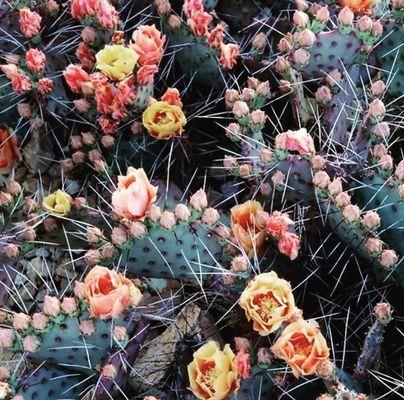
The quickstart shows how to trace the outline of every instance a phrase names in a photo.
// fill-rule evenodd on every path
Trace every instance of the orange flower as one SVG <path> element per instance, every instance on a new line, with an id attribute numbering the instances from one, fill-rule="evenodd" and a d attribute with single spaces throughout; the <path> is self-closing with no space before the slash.
<path id="1" fill-rule="evenodd" d="M 118 214 L 131 219 L 143 219 L 149 207 L 156 199 L 157 187 L 151 185 L 143 169 L 136 169 L 132 167 L 129 167 L 126 176 L 118 176 L 118 187 L 112 196 L 112 205 Z"/>
<path id="2" fill-rule="evenodd" d="M 17 72 L 13 74 L 11 79 L 12 87 L 15 92 L 19 94 L 22 94 L 23 92 L 31 90 L 31 83 L 29 77 L 19 72 Z"/>
<path id="3" fill-rule="evenodd" d="M 278 248 L 281 253 L 286 255 L 292 260 L 296 259 L 298 255 L 298 251 L 300 247 L 300 239 L 295 233 L 285 232 L 280 238 L 278 242 Z"/>
<path id="4" fill-rule="evenodd" d="M 373 0 L 340 0 L 339 2 L 342 8 L 343 7 L 345 6 L 350 8 L 355 14 L 364 14 L 370 12 L 373 6 L 377 1 Z"/>
<path id="5" fill-rule="evenodd" d="M 10 128 L 0 128 L 0 173 L 9 173 L 13 167 L 17 159 L 19 158 L 20 154 L 19 148 L 17 142 L 17 138 L 14 134 L 13 136 Z"/>
<path id="6" fill-rule="evenodd" d="M 253 329 L 258 332 L 261 336 L 265 336 L 273 332 L 279 328 L 282 323 L 288 321 L 293 315 L 295 311 L 295 306 L 294 297 L 289 283 L 283 279 L 279 278 L 275 272 L 271 272 L 258 275 L 252 280 L 244 290 L 240 297 L 239 304 L 244 309 L 247 319 L 253 321 Z"/>
<path id="7" fill-rule="evenodd" d="M 169 87 L 165 93 L 161 98 L 161 101 L 167 102 L 168 104 L 178 106 L 182 108 L 183 105 L 181 101 L 180 94 L 178 89 Z"/>
<path id="8" fill-rule="evenodd" d="M 114 271 L 104 267 L 96 266 L 88 273 L 84 281 L 86 296 L 92 315 L 99 318 L 104 319 L 111 317 L 116 318 L 120 316 L 124 310 L 128 307 L 137 305 L 142 298 L 142 294 L 132 281 Z"/>
<path id="9" fill-rule="evenodd" d="M 75 93 L 80 93 L 82 90 L 83 84 L 90 82 L 90 76 L 81 66 L 75 65 L 70 64 L 63 72 L 66 81 L 71 90 Z"/>
<path id="10" fill-rule="evenodd" d="M 314 321 L 306 321 L 302 319 L 288 325 L 283 331 L 271 349 L 275 356 L 286 361 L 292 369 L 293 374 L 297 377 L 301 375 L 309 375 L 314 374 L 318 365 L 321 362 L 329 358 L 329 350 L 325 339 Z"/>
<path id="11" fill-rule="evenodd" d="M 237 44 L 223 44 L 222 42 L 221 47 L 221 53 L 219 61 L 220 61 L 221 66 L 225 69 L 233 69 L 237 62 L 237 58 L 239 57 L 239 48 Z"/>
<path id="12" fill-rule="evenodd" d="M 139 68 L 137 72 L 137 78 L 138 82 L 142 85 L 146 85 L 152 81 L 154 77 L 155 74 L 157 73 L 158 69 L 157 65 L 153 65 L 153 64 L 148 65 L 146 64 Z"/>
<path id="13" fill-rule="evenodd" d="M 99 0 L 70 0 L 72 17 L 75 19 L 83 19 L 92 16 L 94 16 L 97 12 L 99 5 Z"/>
<path id="14" fill-rule="evenodd" d="M 22 8 L 19 12 L 19 21 L 21 29 L 23 36 L 30 39 L 38 34 L 40 30 L 40 24 L 42 19 L 40 15 L 35 12 L 30 10 L 27 8 Z"/>
<path id="15" fill-rule="evenodd" d="M 257 220 L 257 216 L 262 210 L 260 203 L 253 201 L 248 201 L 244 203 L 236 206 L 231 209 L 231 223 L 232 233 L 236 241 L 245 251 L 249 257 L 253 257 L 254 251 L 257 252 L 262 248 L 266 236 L 265 227 L 258 225 Z"/>
<path id="16" fill-rule="evenodd" d="M 90 49 L 90 47 L 83 43 L 80 43 L 77 48 L 75 53 L 80 63 L 85 69 L 90 70 L 94 68 L 95 63 L 96 59 L 95 58 L 95 54 L 94 50 Z"/>
<path id="17" fill-rule="evenodd" d="M 209 32 L 209 31 L 208 27 L 211 22 L 213 18 L 209 13 L 202 11 L 193 13 L 189 18 L 188 17 L 187 23 L 192 32 L 195 36 L 208 36 Z"/>
<path id="18" fill-rule="evenodd" d="M 220 349 L 218 343 L 214 341 L 209 341 L 193 354 L 193 360 L 188 366 L 188 373 L 190 384 L 190 389 L 195 396 L 200 400 L 225 400 L 239 388 L 239 376 L 234 354 L 227 343 L 222 351 Z"/>
<path id="19" fill-rule="evenodd" d="M 130 46 L 139 56 L 138 62 L 142 65 L 148 64 L 149 65 L 157 65 L 161 59 L 163 55 L 163 46 L 165 42 L 165 36 L 161 36 L 160 31 L 156 29 L 155 25 L 148 26 L 142 25 L 133 33 L 132 38 L 133 40 Z"/>
<path id="20" fill-rule="evenodd" d="M 35 72 L 41 72 L 44 70 L 45 66 L 46 57 L 44 53 L 41 51 L 37 49 L 31 48 L 33 49 L 28 50 L 26 54 L 26 65 L 29 70 Z"/>
<path id="21" fill-rule="evenodd" d="M 290 219 L 286 213 L 282 213 L 278 211 L 274 211 L 269 217 L 266 227 L 268 234 L 272 237 L 278 239 L 288 230 L 289 226 L 294 224 L 294 221 Z"/>

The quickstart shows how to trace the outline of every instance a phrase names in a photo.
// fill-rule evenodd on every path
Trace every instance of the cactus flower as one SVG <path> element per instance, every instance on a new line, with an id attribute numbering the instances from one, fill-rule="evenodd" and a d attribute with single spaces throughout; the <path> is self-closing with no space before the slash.
<path id="1" fill-rule="evenodd" d="M 44 209 L 54 215 L 59 215 L 61 216 L 66 215 L 70 212 L 71 208 L 72 199 L 70 195 L 65 192 L 61 190 L 58 190 L 53 193 L 45 197 L 42 204 Z"/>
<path id="2" fill-rule="evenodd" d="M 42 18 L 39 14 L 26 8 L 21 8 L 19 11 L 19 21 L 21 29 L 23 36 L 29 39 L 37 35 L 40 30 L 40 26 Z"/>
<path id="3" fill-rule="evenodd" d="M 10 128 L 0 128 L 0 173 L 9 173 L 12 169 L 17 159 L 19 158 L 20 154 L 19 148 L 17 142 L 17 138 L 12 132 Z"/>
<path id="4" fill-rule="evenodd" d="M 158 65 L 163 55 L 163 48 L 165 41 L 165 35 L 161 36 L 160 30 L 156 29 L 155 25 L 148 26 L 146 25 L 142 25 L 133 33 L 132 37 L 132 41 L 130 46 L 137 54 L 139 56 L 138 61 L 140 65 L 150 64 L 153 65 Z"/>
<path id="5" fill-rule="evenodd" d="M 362 14 L 370 12 L 372 7 L 377 1 L 373 0 L 339 0 L 340 5 L 343 6 L 348 7 L 356 14 Z"/>

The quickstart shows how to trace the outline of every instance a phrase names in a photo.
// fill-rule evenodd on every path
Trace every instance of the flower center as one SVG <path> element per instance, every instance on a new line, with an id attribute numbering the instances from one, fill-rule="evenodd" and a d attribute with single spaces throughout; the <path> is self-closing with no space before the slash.
<path id="1" fill-rule="evenodd" d="M 300 333 L 295 333 L 290 340 L 294 348 L 295 353 L 301 355 L 305 356 L 309 356 L 311 352 L 311 348 L 312 348 L 311 344 L 306 337 L 306 336 Z"/>
<path id="2" fill-rule="evenodd" d="M 200 368 L 201 371 L 203 375 L 205 383 L 208 387 L 212 389 L 215 379 L 217 378 L 218 372 L 216 369 L 216 366 L 214 361 L 205 361 Z"/>
<path id="3" fill-rule="evenodd" d="M 257 294 L 254 298 L 254 302 L 258 307 L 258 312 L 262 319 L 267 321 L 271 319 L 273 314 L 273 311 L 281 305 L 281 304 L 275 297 L 272 292 L 267 292 L 269 293 L 261 294 Z"/>

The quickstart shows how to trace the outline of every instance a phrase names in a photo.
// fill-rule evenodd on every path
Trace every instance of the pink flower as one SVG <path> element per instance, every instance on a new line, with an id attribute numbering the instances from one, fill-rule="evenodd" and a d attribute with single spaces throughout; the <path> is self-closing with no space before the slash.
<path id="1" fill-rule="evenodd" d="M 250 357 L 248 353 L 241 352 L 236 355 L 235 360 L 240 378 L 245 379 L 249 378 L 251 374 L 251 370 Z"/>
<path id="2" fill-rule="evenodd" d="M 264 50 L 267 45 L 267 39 L 266 35 L 262 32 L 260 32 L 253 38 L 252 43 L 252 48 L 259 51 L 262 50 Z"/>
<path id="3" fill-rule="evenodd" d="M 99 318 L 104 319 L 111 317 L 116 318 L 120 316 L 127 307 L 134 306 L 140 302 L 142 295 L 138 288 L 134 285 L 132 281 L 114 271 L 104 267 L 96 266 L 89 272 L 84 281 L 86 289 L 86 296 L 92 315 Z"/>
<path id="4" fill-rule="evenodd" d="M 112 196 L 112 204 L 117 214 L 124 216 L 131 219 L 144 219 L 147 210 L 154 201 L 156 200 L 157 188 L 151 185 L 143 169 L 135 169 L 132 167 L 128 167 L 127 175 L 118 177 L 118 185 L 117 189 Z"/>
<path id="5" fill-rule="evenodd" d="M 330 102 L 332 98 L 332 94 L 330 89 L 329 88 L 329 87 L 324 85 L 324 86 L 319 87 L 315 93 L 315 97 L 318 103 L 325 105 L 329 103 Z"/>
<path id="6" fill-rule="evenodd" d="M 281 253 L 286 255 L 292 260 L 296 259 L 298 255 L 298 251 L 300 247 L 300 240 L 298 236 L 294 233 L 286 232 L 281 237 L 278 243 L 278 248 Z"/>
<path id="7" fill-rule="evenodd" d="M 142 25 L 133 33 L 132 38 L 133 40 L 130 46 L 139 56 L 138 61 L 140 65 L 158 65 L 163 55 L 163 48 L 165 41 L 165 35 L 161 36 L 160 31 L 153 25 L 150 26 Z"/>
<path id="8" fill-rule="evenodd" d="M 386 111 L 386 109 L 383 102 L 380 99 L 376 98 L 369 104 L 368 112 L 371 117 L 378 118 L 383 117 Z"/>
<path id="9" fill-rule="evenodd" d="M 45 314 L 41 313 L 34 313 L 32 319 L 32 327 L 38 330 L 43 330 L 45 329 L 47 325 L 49 320 L 48 318 Z"/>
<path id="10" fill-rule="evenodd" d="M 59 301 L 56 297 L 46 295 L 44 299 L 43 310 L 44 314 L 45 314 L 49 316 L 54 317 L 58 316 L 61 310 L 60 302 Z"/>
<path id="11" fill-rule="evenodd" d="M 15 335 L 12 329 L 2 328 L 0 328 L 0 349 L 3 348 L 10 348 L 13 346 L 15 338 Z"/>
<path id="12" fill-rule="evenodd" d="M 41 16 L 35 12 L 30 10 L 27 8 L 22 8 L 19 12 L 19 21 L 21 29 L 23 36 L 30 39 L 39 33 L 40 29 L 41 20 L 42 20 Z"/>
<path id="13" fill-rule="evenodd" d="M 302 28 L 303 28 L 309 24 L 310 20 L 309 21 L 309 17 L 305 12 L 297 10 L 296 10 L 293 15 L 293 22 L 297 27 Z"/>
<path id="14" fill-rule="evenodd" d="M 71 64 L 64 70 L 63 74 L 67 83 L 71 90 L 75 93 L 80 93 L 82 90 L 82 85 L 86 83 L 90 82 L 90 77 L 86 70 L 85 72 L 81 66 Z"/>
<path id="15" fill-rule="evenodd" d="M 37 89 L 40 95 L 44 96 L 48 94 L 52 91 L 53 87 L 53 82 L 51 79 L 47 78 L 41 78 L 37 83 Z"/>
<path id="16" fill-rule="evenodd" d="M 73 297 L 65 297 L 62 302 L 61 305 L 61 307 L 64 313 L 68 315 L 70 315 L 76 312 L 78 308 L 77 302 L 75 298 Z"/>
<path id="17" fill-rule="evenodd" d="M 161 97 L 161 101 L 164 101 L 171 105 L 173 105 L 178 106 L 182 108 L 183 104 L 182 103 L 178 89 L 169 87 L 171 88 L 168 88 L 164 95 Z"/>
<path id="18" fill-rule="evenodd" d="M 225 69 L 232 69 L 237 63 L 237 59 L 239 56 L 239 48 L 237 44 L 223 44 L 222 42 L 220 49 L 221 49 L 221 53 L 219 61 L 221 66 Z"/>
<path id="19" fill-rule="evenodd" d="M 118 123 L 107 117 L 102 115 L 102 116 L 99 117 L 98 122 L 102 130 L 105 134 L 110 135 L 114 134 L 118 129 Z"/>
<path id="20" fill-rule="evenodd" d="M 216 27 L 209 32 L 207 41 L 209 46 L 213 48 L 220 48 L 224 38 L 224 29 L 222 25 L 220 24 L 219 23 Z"/>
<path id="21" fill-rule="evenodd" d="M 237 352 L 242 353 L 249 353 L 251 349 L 251 344 L 249 340 L 245 338 L 239 337 L 235 337 L 234 339 Z"/>
<path id="22" fill-rule="evenodd" d="M 294 221 L 290 219 L 286 213 L 282 213 L 278 211 L 274 211 L 269 217 L 266 225 L 266 229 L 269 235 L 274 238 L 278 239 L 279 238 L 286 233 L 289 227 L 294 224 Z"/>
<path id="23" fill-rule="evenodd" d="M 44 53 L 41 51 L 37 49 L 31 48 L 33 49 L 28 50 L 26 54 L 26 65 L 29 70 L 33 72 L 40 72 L 44 70 L 45 66 L 46 57 Z"/>
<path id="24" fill-rule="evenodd" d="M 336 204 L 339 208 L 343 208 L 347 206 L 350 202 L 351 196 L 346 193 L 347 192 L 342 192 L 337 195 L 335 200 Z"/>
<path id="25" fill-rule="evenodd" d="M 4 65 L 0 65 L 0 70 L 4 73 L 7 78 L 11 80 L 13 75 L 16 73 L 19 73 L 18 67 L 14 64 L 6 64 Z"/>
<path id="26" fill-rule="evenodd" d="M 117 26 L 118 20 L 118 13 L 112 4 L 107 0 L 99 0 L 99 7 L 97 15 L 99 24 L 104 28 L 107 29 L 113 29 Z"/>
<path id="27" fill-rule="evenodd" d="M 329 175 L 324 171 L 319 171 L 314 175 L 313 180 L 313 185 L 318 188 L 323 189 L 327 188 L 330 183 L 331 183 Z"/>
<path id="28" fill-rule="evenodd" d="M 72 17 L 75 19 L 83 19 L 92 16 L 96 15 L 98 10 L 99 4 L 99 0 L 70 0 Z"/>
<path id="29" fill-rule="evenodd" d="M 190 17 L 195 13 L 198 12 L 202 12 L 204 11 L 204 7 L 201 0 L 185 0 L 183 7 L 184 14 L 189 18 Z"/>
<path id="30" fill-rule="evenodd" d="M 16 93 L 21 94 L 27 91 L 31 90 L 31 84 L 30 80 L 27 76 L 22 74 L 19 72 L 12 74 L 12 78 L 11 80 L 13 89 Z"/>
<path id="31" fill-rule="evenodd" d="M 157 73 L 158 69 L 157 65 L 150 64 L 150 65 L 146 64 L 139 68 L 137 72 L 137 81 L 142 85 L 146 85 L 152 81 L 154 77 L 155 74 Z"/>
<path id="32" fill-rule="evenodd" d="M 379 254 L 382 252 L 383 248 L 383 243 L 380 239 L 372 237 L 370 237 L 366 239 L 365 246 L 366 250 L 371 254 Z"/>
<path id="33" fill-rule="evenodd" d="M 85 44 L 84 43 L 80 43 L 77 48 L 75 53 L 80 63 L 85 69 L 89 70 L 93 69 L 96 61 L 95 56 L 95 52 L 91 49 Z"/>
<path id="34" fill-rule="evenodd" d="M 209 31 L 208 27 L 211 22 L 213 18 L 209 13 L 202 11 L 193 13 L 189 18 L 188 17 L 187 23 L 192 32 L 195 36 L 208 36 L 209 32 Z"/>
<path id="35" fill-rule="evenodd" d="M 289 130 L 285 132 L 278 135 L 275 140 L 275 148 L 290 151 L 297 151 L 300 155 L 309 154 L 313 154 L 315 151 L 313 138 L 308 134 L 306 128 L 301 129 L 296 131 Z"/>

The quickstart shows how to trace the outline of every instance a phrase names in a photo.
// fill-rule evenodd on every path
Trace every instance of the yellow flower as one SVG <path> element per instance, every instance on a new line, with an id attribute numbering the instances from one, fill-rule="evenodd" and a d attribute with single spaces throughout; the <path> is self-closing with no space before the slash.
<path id="1" fill-rule="evenodd" d="M 222 351 L 216 341 L 209 341 L 193 354 L 193 360 L 188 366 L 188 372 L 190 384 L 190 389 L 197 398 L 201 400 L 225 400 L 239 388 L 239 377 L 234 354 L 227 343 Z"/>
<path id="2" fill-rule="evenodd" d="M 106 45 L 103 50 L 99 51 L 96 55 L 96 60 L 97 62 L 96 67 L 106 75 L 114 80 L 122 80 L 132 73 L 138 59 L 138 56 L 135 51 L 122 45 Z"/>
<path id="3" fill-rule="evenodd" d="M 151 136 L 157 139 L 167 140 L 175 136 L 181 135 L 183 128 L 187 121 L 181 107 L 174 105 L 172 105 L 164 101 L 158 101 L 151 104 L 143 113 L 143 124 Z"/>
<path id="4" fill-rule="evenodd" d="M 44 198 L 43 203 L 43 208 L 53 214 L 60 215 L 65 215 L 69 213 L 71 209 L 71 205 L 72 199 L 70 195 L 65 192 L 58 190 Z"/>
<path id="5" fill-rule="evenodd" d="M 265 336 L 273 332 L 280 327 L 282 323 L 288 321 L 293 315 L 296 309 L 291 287 L 289 283 L 283 279 L 279 278 L 275 272 L 271 272 L 258 275 L 252 280 L 244 290 L 240 297 L 239 304 L 244 309 L 247 319 L 253 321 L 253 329 L 258 332 L 261 336 Z"/>

